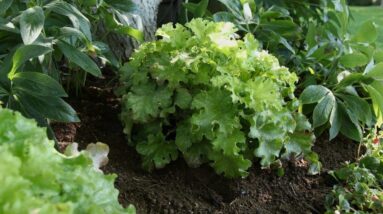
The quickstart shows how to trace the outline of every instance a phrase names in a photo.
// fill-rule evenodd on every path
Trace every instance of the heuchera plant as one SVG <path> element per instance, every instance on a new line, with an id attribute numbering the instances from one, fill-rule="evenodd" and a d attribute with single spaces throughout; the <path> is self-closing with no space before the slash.
<path id="1" fill-rule="evenodd" d="M 88 153 L 81 152 L 75 156 L 69 156 L 63 155 L 56 151 L 53 146 L 54 142 L 47 139 L 45 128 L 38 128 L 34 120 L 26 119 L 19 114 L 11 111 L 0 108 L 0 182 L 1 186 L 0 195 L 0 213 L 37 213 L 42 214 L 61 213 L 65 214 L 76 213 L 126 213 L 133 214 L 135 211 L 133 205 L 125 210 L 117 201 L 118 192 L 114 187 L 115 175 L 105 175 L 101 172 L 93 168 L 92 160 Z"/>
<path id="2" fill-rule="evenodd" d="M 209 163 L 219 174 L 223 173 L 227 177 L 245 177 L 254 157 L 258 157 L 263 168 L 280 164 L 279 158 L 287 159 L 304 156 L 311 164 L 310 173 L 316 173 L 320 167 L 317 155 L 311 151 L 314 136 L 311 132 L 311 125 L 303 115 L 298 112 L 299 102 L 294 96 L 295 84 L 297 76 L 280 66 L 276 58 L 264 51 L 258 50 L 258 43 L 251 34 L 246 35 L 243 40 L 236 39 L 236 30 L 233 24 L 221 22 L 215 23 L 200 19 L 195 19 L 183 26 L 178 24 L 174 27 L 170 24 L 164 26 L 156 33 L 162 39 L 144 44 L 134 54 L 130 62 L 123 67 L 121 74 L 121 86 L 117 93 L 122 96 L 122 120 L 131 145 L 142 155 L 144 169 L 160 168 L 182 156 L 190 166 L 196 167 L 203 163 Z"/>

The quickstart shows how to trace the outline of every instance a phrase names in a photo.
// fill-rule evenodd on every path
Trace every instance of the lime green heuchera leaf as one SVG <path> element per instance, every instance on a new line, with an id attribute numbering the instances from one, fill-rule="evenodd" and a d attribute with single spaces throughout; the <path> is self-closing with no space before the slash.
<path id="1" fill-rule="evenodd" d="M 197 167 L 201 164 L 208 163 L 220 174 L 230 177 L 245 177 L 254 157 L 260 157 L 262 167 L 268 167 L 280 158 L 305 158 L 317 169 L 319 161 L 311 150 L 313 139 L 311 127 L 304 116 L 296 117 L 299 103 L 294 95 L 297 76 L 281 66 L 276 58 L 265 51 L 258 50 L 258 43 L 251 34 L 246 35 L 244 40 L 237 39 L 236 30 L 231 23 L 216 23 L 200 19 L 195 19 L 185 25 L 166 25 L 157 32 L 159 40 L 143 44 L 132 56 L 131 61 L 121 69 L 121 86 L 116 92 L 123 97 L 121 118 L 124 124 L 130 145 L 134 145 L 143 157 L 145 168 L 161 168 L 179 156 L 183 157 L 190 166 Z M 306 124 L 303 129 L 299 124 Z"/>
<path id="2" fill-rule="evenodd" d="M 227 177 L 229 178 L 242 177 L 246 177 L 248 174 L 247 170 L 251 165 L 251 161 L 247 159 L 244 158 L 243 155 L 234 155 L 226 156 L 219 152 L 214 152 L 208 157 L 214 161 L 211 164 L 215 170 L 218 174 L 224 174 L 226 178 Z"/>
<path id="3" fill-rule="evenodd" d="M 198 113 L 194 114 L 191 122 L 198 127 L 199 131 L 203 133 L 206 137 L 210 139 L 214 138 L 214 133 L 219 132 L 227 134 L 231 134 L 233 130 L 241 127 L 237 113 L 238 113 L 235 105 L 232 103 L 228 93 L 224 91 L 218 90 L 213 90 L 208 92 L 203 91 L 199 94 L 194 97 L 192 105 L 196 109 L 201 109 Z"/>
<path id="4" fill-rule="evenodd" d="M 146 121 L 150 119 L 150 117 L 157 117 L 161 110 L 162 109 L 169 106 L 171 102 L 172 91 L 170 91 L 166 88 L 156 88 L 155 85 L 148 85 L 150 84 L 144 85 L 143 84 L 134 87 L 130 93 L 123 99 L 127 104 L 126 106 L 132 110 L 134 119 L 142 121 Z"/>
<path id="5" fill-rule="evenodd" d="M 118 192 L 114 187 L 115 175 L 105 175 L 101 172 L 94 170 L 91 159 L 86 153 L 82 152 L 75 156 L 68 156 L 61 154 L 54 149 L 54 142 L 49 140 L 46 135 L 46 130 L 42 128 L 38 128 L 35 121 L 23 118 L 19 113 L 12 112 L 4 109 L 0 109 L 0 183 L 2 187 L 0 191 L 0 213 L 42 213 L 40 214 L 61 213 L 69 214 L 76 213 L 135 213 L 133 206 L 125 210 L 118 202 Z"/>
<path id="6" fill-rule="evenodd" d="M 177 148 L 174 143 L 170 142 L 166 142 L 164 136 L 158 134 L 156 135 L 149 135 L 147 141 L 148 142 L 144 142 L 138 143 L 136 148 L 138 153 L 143 156 L 143 167 L 150 170 L 155 166 L 155 168 L 162 168 L 169 163 L 174 160 L 178 159 L 178 152 Z"/>

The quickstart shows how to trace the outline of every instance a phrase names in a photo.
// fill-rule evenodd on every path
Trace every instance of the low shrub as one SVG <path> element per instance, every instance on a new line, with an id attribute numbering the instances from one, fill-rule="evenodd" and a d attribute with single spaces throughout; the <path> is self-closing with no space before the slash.
<path id="1" fill-rule="evenodd" d="M 246 176 L 254 157 L 259 157 L 262 168 L 280 164 L 279 158 L 294 158 L 303 155 L 311 164 L 310 173 L 316 173 L 320 166 L 317 155 L 311 151 L 314 136 L 311 132 L 311 126 L 303 114 L 298 112 L 299 102 L 294 96 L 295 84 L 297 76 L 280 66 L 276 58 L 264 51 L 258 49 L 258 43 L 251 34 L 246 35 L 243 40 L 236 39 L 236 30 L 233 24 L 224 22 L 216 23 L 196 18 L 184 26 L 177 24 L 175 28 L 170 24 L 164 26 L 156 32 L 160 40 L 143 44 L 133 55 L 130 62 L 124 66 L 121 72 L 121 86 L 117 92 L 122 98 L 122 120 L 131 145 L 142 155 L 144 168 L 161 168 L 182 155 L 189 165 L 195 167 L 203 163 L 210 163 L 217 173 L 222 173 L 227 177 Z"/>

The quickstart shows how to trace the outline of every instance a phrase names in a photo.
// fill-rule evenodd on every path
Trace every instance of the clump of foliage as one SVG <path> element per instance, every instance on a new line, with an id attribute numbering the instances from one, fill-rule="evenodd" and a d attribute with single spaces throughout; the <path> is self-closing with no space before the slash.
<path id="1" fill-rule="evenodd" d="M 367 153 L 358 162 L 346 165 L 346 166 L 331 173 L 334 178 L 339 181 L 340 184 L 335 186 L 330 194 L 326 198 L 326 203 L 327 213 L 383 213 L 383 138 L 382 140 L 383 132 L 378 135 L 372 135 L 368 137 L 364 144 L 367 148 Z"/>
<path id="2" fill-rule="evenodd" d="M 143 44 L 133 55 L 130 62 L 123 67 L 121 74 L 121 87 L 117 93 L 122 96 L 122 120 L 131 145 L 135 147 L 143 159 L 143 166 L 148 169 L 161 168 L 182 155 L 190 166 L 198 166 L 203 163 L 210 163 L 217 173 L 222 173 L 227 177 L 246 176 L 254 157 L 260 158 L 262 167 L 278 164 L 281 157 L 287 159 L 304 156 L 311 164 L 311 173 L 316 173 L 320 167 L 317 155 L 311 151 L 313 136 L 310 125 L 305 116 L 298 112 L 299 102 L 294 96 L 295 84 L 297 76 L 286 68 L 280 66 L 276 57 L 258 49 L 259 44 L 250 33 L 242 40 L 236 39 L 236 30 L 233 24 L 224 22 L 216 23 L 196 18 L 184 26 L 177 24 L 175 28 L 170 24 L 164 26 L 156 32 L 160 40 Z"/>
<path id="3" fill-rule="evenodd" d="M 107 31 L 115 32 L 140 38 L 141 34 L 118 21 L 124 12 L 130 11 L 132 6 L 128 0 L 122 4 L 116 1 L 109 0 L 101 1 L 66 1 L 60 0 L 34 1 L 5 0 L 0 2 L 0 101 L 5 107 L 20 111 L 25 116 L 36 119 L 40 125 L 48 125 L 47 119 L 63 122 L 78 122 L 79 120 L 75 112 L 62 98 L 67 96 L 60 83 L 62 79 L 70 85 L 74 85 L 77 90 L 83 85 L 88 74 L 98 77 L 102 75 L 99 66 L 95 61 L 96 57 L 108 62 L 115 61 L 107 45 L 102 38 L 95 36 L 97 26 L 103 23 Z"/>
<path id="4" fill-rule="evenodd" d="M 2 186 L 0 193 L 0 213 L 42 213 L 40 214 L 62 213 L 135 213 L 134 208 L 131 206 L 127 209 L 122 208 L 117 199 L 118 195 L 118 191 L 114 188 L 114 183 L 115 175 L 105 175 L 101 172 L 94 169 L 92 165 L 92 160 L 87 154 L 82 152 L 76 156 L 71 157 L 63 155 L 56 151 L 53 146 L 54 142 L 48 140 L 45 129 L 37 127 L 36 122 L 32 120 L 26 119 L 18 113 L 13 112 L 9 110 L 0 109 L 0 182 Z"/>
<path id="5" fill-rule="evenodd" d="M 300 79 L 298 91 L 303 93 L 300 97 L 303 104 L 303 111 L 311 120 L 317 136 L 329 129 L 330 140 L 335 138 L 340 133 L 356 141 L 361 141 L 365 133 L 365 129 L 382 124 L 383 106 L 381 101 L 383 97 L 383 92 L 381 83 L 383 52 L 377 48 L 376 42 L 378 35 L 377 29 L 374 23 L 370 21 L 365 23 L 357 30 L 350 34 L 349 29 L 352 16 L 345 0 L 338 0 L 334 1 L 326 0 L 294 1 L 287 0 L 283 1 L 271 0 L 216 0 L 223 5 L 224 10 L 211 15 L 207 10 L 209 0 L 202 0 L 197 3 L 189 3 L 185 5 L 188 10 L 196 16 L 208 17 L 216 21 L 228 21 L 233 23 L 244 33 L 252 33 L 260 41 L 264 48 L 268 50 L 292 71 L 299 75 Z M 372 102 L 367 101 L 369 98 Z"/>

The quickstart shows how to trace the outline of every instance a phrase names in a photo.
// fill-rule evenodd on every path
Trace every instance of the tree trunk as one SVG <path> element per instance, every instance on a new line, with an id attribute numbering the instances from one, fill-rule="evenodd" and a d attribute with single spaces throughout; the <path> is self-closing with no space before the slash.
<path id="1" fill-rule="evenodd" d="M 124 14 L 127 18 L 120 20 L 123 24 L 127 24 L 133 27 L 135 27 L 143 31 L 144 35 L 145 41 L 150 41 L 155 39 L 155 32 L 157 28 L 157 19 L 158 7 L 162 0 L 131 0 L 138 6 L 138 10 L 136 15 L 128 14 Z M 108 36 L 108 42 L 112 51 L 118 59 L 123 61 L 127 61 L 132 53 L 140 44 L 134 39 L 126 36 L 123 36 L 113 33 Z"/>

